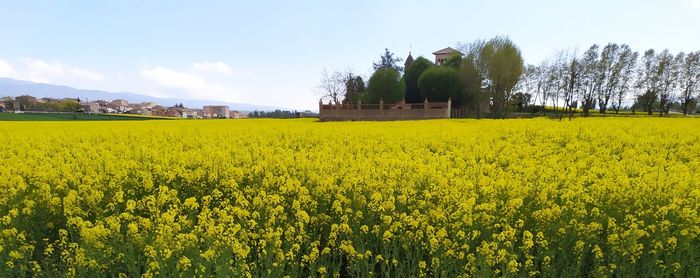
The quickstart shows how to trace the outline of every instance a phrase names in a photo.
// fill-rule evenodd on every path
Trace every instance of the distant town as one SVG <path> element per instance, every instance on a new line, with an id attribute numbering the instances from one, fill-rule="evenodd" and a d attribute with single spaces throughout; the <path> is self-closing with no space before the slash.
<path id="1" fill-rule="evenodd" d="M 204 119 L 210 119 L 221 118 L 228 119 L 257 118 L 283 118 L 316 117 L 317 114 L 307 110 L 302 112 L 281 110 L 271 111 L 256 111 L 248 112 L 232 110 L 227 105 L 209 105 L 198 108 L 185 107 L 181 102 L 170 106 L 163 106 L 153 102 L 147 102 L 131 103 L 126 99 L 102 100 L 91 100 L 76 98 L 39 98 L 29 95 L 0 98 L 0 112 L 29 113 L 75 113 L 98 114 L 126 114 L 150 116 Z"/>

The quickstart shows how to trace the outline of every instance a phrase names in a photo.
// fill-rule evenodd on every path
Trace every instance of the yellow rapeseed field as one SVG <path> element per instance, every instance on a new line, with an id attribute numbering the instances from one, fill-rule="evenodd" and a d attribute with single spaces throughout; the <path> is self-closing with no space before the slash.
<path id="1" fill-rule="evenodd" d="M 700 276 L 700 172 L 700 123 L 697 119 L 601 118 L 558 122 L 545 119 L 517 120 L 447 120 L 404 122 L 360 122 L 322 123 L 311 120 L 237 120 L 117 122 L 0 122 L 0 276 L 157 277 L 190 276 L 246 277 L 423 277 L 496 276 L 579 277 Z"/>

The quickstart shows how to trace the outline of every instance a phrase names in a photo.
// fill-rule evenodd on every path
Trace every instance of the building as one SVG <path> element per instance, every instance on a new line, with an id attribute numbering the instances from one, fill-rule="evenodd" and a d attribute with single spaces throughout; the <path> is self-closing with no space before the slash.
<path id="1" fill-rule="evenodd" d="M 151 109 L 158 105 L 154 102 L 142 102 L 140 105 L 142 108 Z"/>
<path id="2" fill-rule="evenodd" d="M 406 72 L 412 63 L 413 63 L 414 59 L 412 56 L 410 50 L 408 56 L 405 60 L 404 67 L 404 72 Z"/>
<path id="3" fill-rule="evenodd" d="M 203 110 L 204 117 L 211 118 L 230 118 L 230 110 L 228 106 L 205 106 L 204 105 Z"/>
<path id="4" fill-rule="evenodd" d="M 116 107 L 122 106 L 124 107 L 128 106 L 128 101 L 123 99 L 116 99 L 112 101 L 112 105 Z"/>
<path id="5" fill-rule="evenodd" d="M 450 58 L 455 55 L 459 55 L 461 56 L 464 54 L 450 47 L 448 47 L 443 49 L 432 53 L 435 57 L 435 63 L 436 65 L 440 65 L 446 61 Z"/>
<path id="6" fill-rule="evenodd" d="M 187 109 L 187 118 L 202 118 L 203 110 L 201 109 Z"/>
<path id="7" fill-rule="evenodd" d="M 243 118 L 247 118 L 247 114 L 243 112 L 232 110 L 234 111 L 230 111 L 230 118 L 238 119 Z"/>
<path id="8" fill-rule="evenodd" d="M 88 102 L 90 103 L 83 103 L 82 102 L 81 107 L 85 114 L 86 113 L 99 113 L 100 111 L 100 107 L 98 103 L 92 102 Z"/>
<path id="9" fill-rule="evenodd" d="M 164 116 L 171 117 L 182 117 L 182 111 L 179 110 L 181 109 L 173 108 L 167 108 L 164 112 Z"/>

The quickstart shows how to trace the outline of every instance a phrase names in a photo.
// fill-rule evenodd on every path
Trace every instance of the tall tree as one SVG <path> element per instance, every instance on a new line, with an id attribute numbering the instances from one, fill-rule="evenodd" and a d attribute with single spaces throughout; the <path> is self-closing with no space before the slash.
<path id="1" fill-rule="evenodd" d="M 345 93 L 343 102 L 355 104 L 359 100 L 361 100 L 366 90 L 364 81 L 362 77 L 353 73 L 352 71 L 348 71 L 344 73 L 343 81 L 345 85 Z"/>
<path id="2" fill-rule="evenodd" d="M 685 116 L 689 113 L 690 105 L 697 96 L 697 92 L 700 87 L 700 51 L 688 53 L 687 55 L 678 54 L 684 58 L 681 61 L 678 82 L 679 93 L 680 93 L 681 108 Z"/>
<path id="3" fill-rule="evenodd" d="M 621 47 L 614 43 L 610 43 L 604 47 L 601 53 L 599 67 L 601 82 L 601 87 L 598 93 L 598 105 L 600 113 L 605 115 L 610 101 L 620 81 L 620 75 L 624 66 L 621 57 Z"/>
<path id="4" fill-rule="evenodd" d="M 533 101 L 532 96 L 537 96 L 538 82 L 538 70 L 537 66 L 531 64 L 527 64 L 524 68 L 523 74 L 521 78 L 520 84 L 521 92 L 530 96 L 526 98 L 527 102 L 523 102 L 524 98 L 519 99 L 520 104 L 524 109 L 524 106 L 530 105 L 531 101 Z"/>
<path id="5" fill-rule="evenodd" d="M 675 88 L 676 82 L 677 70 L 675 69 L 674 56 L 666 49 L 659 54 L 657 70 L 657 73 L 659 77 L 658 91 L 659 103 L 659 116 L 663 116 L 664 113 L 668 113 L 669 106 L 672 100 L 673 95 L 673 91 Z"/>
<path id="6" fill-rule="evenodd" d="M 599 67 L 600 62 L 599 57 L 599 46 L 595 43 L 584 53 L 581 59 L 581 84 L 582 88 L 579 94 L 581 99 L 582 105 L 583 115 L 587 117 L 588 116 L 597 96 L 601 81 Z"/>
<path id="7" fill-rule="evenodd" d="M 653 48 L 645 51 L 638 69 L 638 77 L 636 86 L 639 91 L 635 101 L 636 101 L 638 106 L 650 115 L 653 113 L 653 106 L 658 97 L 659 78 L 658 69 L 659 60 Z"/>
<path id="8" fill-rule="evenodd" d="M 571 53 L 567 52 L 563 57 L 564 64 L 562 65 L 563 71 L 564 80 L 563 84 L 565 85 L 563 92 L 564 108 L 560 116 L 560 122 L 563 117 L 564 113 L 568 114 L 569 120 L 571 120 L 573 113 L 573 103 L 577 92 L 580 91 L 580 77 L 582 70 L 582 68 L 575 53 Z"/>
<path id="9" fill-rule="evenodd" d="M 477 114 L 477 118 L 481 118 L 482 109 L 482 105 L 488 100 L 488 96 L 482 87 L 484 79 L 476 64 L 476 58 L 473 53 L 469 53 L 462 61 L 459 70 L 459 78 L 462 86 L 461 89 L 462 95 L 460 104 L 475 110 Z"/>
<path id="10" fill-rule="evenodd" d="M 416 59 L 409 67 L 405 69 L 405 73 L 404 78 L 406 90 L 405 95 L 405 100 L 410 103 L 417 103 L 423 101 L 421 94 L 418 87 L 418 80 L 425 70 L 433 66 L 434 66 L 432 62 L 425 58 L 421 56 Z"/>
<path id="11" fill-rule="evenodd" d="M 441 66 L 451 67 L 457 69 L 460 67 L 463 60 L 463 57 L 460 55 L 462 54 L 454 54 L 443 63 L 442 62 Z"/>
<path id="12" fill-rule="evenodd" d="M 532 94 L 535 90 L 536 86 L 536 76 L 537 68 L 534 64 L 528 64 L 524 66 L 523 74 L 522 74 L 520 83 L 521 89 L 524 93 L 528 93 Z"/>
<path id="13" fill-rule="evenodd" d="M 393 103 L 402 100 L 404 97 L 405 87 L 404 83 L 401 79 L 400 73 L 394 69 L 390 68 L 380 68 L 374 72 L 369 80 L 367 90 L 367 101 L 374 104 L 379 103 L 381 99 L 386 103 Z"/>
<path id="14" fill-rule="evenodd" d="M 461 93 L 462 85 L 460 79 L 458 70 L 451 67 L 444 67 L 431 67 L 424 72 L 419 79 L 418 84 L 422 97 L 426 98 L 430 101 L 446 101 L 450 98 L 457 104 L 461 103 Z"/>
<path id="15" fill-rule="evenodd" d="M 386 48 L 385 53 L 380 56 L 380 61 L 373 63 L 374 70 L 376 71 L 380 69 L 393 69 L 400 73 L 402 73 L 404 69 L 399 64 L 404 60 L 397 56 Z"/>
<path id="16" fill-rule="evenodd" d="M 635 76 L 635 72 L 637 60 L 639 55 L 637 52 L 633 52 L 627 45 L 623 45 L 621 51 L 620 55 L 620 59 L 622 63 L 622 69 L 620 73 L 618 85 L 616 89 L 616 92 L 613 96 L 613 108 L 616 112 L 617 115 L 621 109 L 622 103 L 626 97 L 632 89 Z"/>
<path id="17" fill-rule="evenodd" d="M 325 69 L 322 71 L 320 84 L 317 88 L 320 90 L 321 98 L 331 101 L 335 103 L 339 103 L 345 94 L 345 81 L 343 73 L 337 71 L 330 73 Z"/>
<path id="18" fill-rule="evenodd" d="M 497 37 L 488 41 L 481 50 L 480 57 L 485 67 L 486 86 L 491 96 L 493 109 L 496 115 L 501 115 L 505 113 L 508 101 L 523 72 L 524 64 L 519 48 L 507 37 Z"/>
<path id="19" fill-rule="evenodd" d="M 539 99 L 540 106 L 542 107 L 542 112 L 545 113 L 545 107 L 547 103 L 548 99 L 551 95 L 551 90 L 550 73 L 551 63 L 545 60 L 541 64 L 537 66 L 533 74 L 536 81 L 536 90 L 535 99 Z"/>
<path id="20" fill-rule="evenodd" d="M 570 66 L 569 68 L 568 54 L 564 51 L 558 51 L 554 60 L 550 67 L 550 79 L 552 91 L 551 90 L 552 100 L 552 104 L 554 108 L 555 114 L 560 112 L 563 114 L 567 104 L 567 99 L 569 99 L 569 79 L 569 74 Z M 565 101 L 564 105 L 561 110 L 558 107 L 561 100 Z"/>

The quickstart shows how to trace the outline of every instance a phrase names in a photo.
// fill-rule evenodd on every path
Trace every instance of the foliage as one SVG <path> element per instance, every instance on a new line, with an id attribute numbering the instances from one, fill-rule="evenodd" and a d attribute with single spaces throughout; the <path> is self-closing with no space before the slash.
<path id="1" fill-rule="evenodd" d="M 444 67 L 432 67 L 426 70 L 420 77 L 418 81 L 418 86 L 423 98 L 426 98 L 430 101 L 435 101 L 442 102 L 447 101 L 449 97 L 455 102 L 459 103 L 461 98 L 461 89 L 462 85 L 460 81 L 458 70 L 451 67 Z"/>
<path id="2" fill-rule="evenodd" d="M 380 69 L 392 69 L 400 73 L 405 69 L 399 65 L 403 60 L 402 58 L 395 56 L 395 54 L 391 52 L 386 48 L 384 54 L 380 57 L 380 61 L 373 63 L 374 70 L 376 71 Z"/>
<path id="3" fill-rule="evenodd" d="M 505 113 L 507 108 L 507 104 L 524 71 L 524 63 L 519 49 L 508 37 L 496 37 L 486 41 L 477 41 L 461 46 L 462 50 L 467 56 L 467 60 L 471 60 L 477 69 L 484 81 L 483 86 L 487 95 L 491 99 L 493 112 L 497 115 L 501 115 Z"/>
<path id="4" fill-rule="evenodd" d="M 404 75 L 405 87 L 406 85 L 405 98 L 406 102 L 411 103 L 418 103 L 423 101 L 422 95 L 418 87 L 418 81 L 423 72 L 429 68 L 434 66 L 432 62 L 425 58 L 421 56 L 416 59 L 406 70 Z"/>
<path id="5" fill-rule="evenodd" d="M 344 82 L 345 86 L 345 93 L 344 102 L 355 103 L 363 98 L 366 90 L 365 83 L 362 77 L 354 74 L 348 71 L 345 76 Z"/>
<path id="6" fill-rule="evenodd" d="M 515 86 L 518 82 L 524 70 L 524 64 L 519 50 L 515 44 L 509 39 L 505 37 L 498 37 L 489 40 L 481 51 L 481 56 L 484 61 L 486 72 L 486 76 L 489 82 L 488 87 L 492 95 L 494 112 L 502 114 L 505 113 L 506 104 Z"/>
<path id="7" fill-rule="evenodd" d="M 71 99 L 64 99 L 60 100 L 54 99 L 46 99 L 39 101 L 34 97 L 27 95 L 23 95 L 15 98 L 6 97 L 2 99 L 2 102 L 8 110 L 33 111 L 46 112 L 77 112 L 81 109 L 79 100 Z"/>
<path id="8" fill-rule="evenodd" d="M 367 90 L 367 103 L 377 104 L 382 100 L 386 103 L 396 103 L 404 98 L 405 87 L 404 83 L 401 79 L 401 76 L 399 72 L 390 68 L 382 68 L 377 70 L 376 70 L 369 80 Z"/>
<path id="9" fill-rule="evenodd" d="M 346 93 L 346 86 L 344 76 L 342 72 L 336 71 L 329 73 L 325 68 L 321 74 L 320 84 L 318 87 L 319 93 L 321 96 L 321 101 L 325 100 L 334 102 L 335 103 L 339 103 L 342 99 L 342 98 Z"/>
<path id="10" fill-rule="evenodd" d="M 0 122 L 0 145 L 8 147 L 0 162 L 0 273 L 1 277 L 33 276 L 63 277 L 212 276 L 237 277 L 373 277 L 467 276 L 554 277 L 696 277 L 700 276 L 699 201 L 700 129 L 695 119 L 646 119 L 594 118 L 561 123 L 543 119 L 497 121 L 453 120 L 377 123 L 319 123 L 309 120 L 188 121 L 20 123 Z"/>
<path id="11" fill-rule="evenodd" d="M 700 51 L 697 51 L 686 54 L 682 53 L 678 53 L 677 60 L 679 73 L 678 80 L 680 93 L 679 97 L 682 111 L 686 116 L 689 112 L 693 111 L 696 104 L 695 98 L 697 97 L 700 86 Z"/>
<path id="12" fill-rule="evenodd" d="M 455 54 L 448 58 L 445 62 L 441 64 L 441 66 L 450 67 L 457 69 L 459 69 L 462 63 L 463 59 L 463 57 L 459 54 Z"/>
<path id="13" fill-rule="evenodd" d="M 321 74 L 320 84 L 317 89 L 319 90 L 318 92 L 321 96 L 321 101 L 327 100 L 335 103 L 344 102 L 355 102 L 358 100 L 362 99 L 365 92 L 365 84 L 361 76 L 357 75 L 352 71 L 348 70 L 344 72 L 336 71 L 330 73 L 324 69 Z"/>
<path id="14" fill-rule="evenodd" d="M 469 53 L 462 61 L 459 70 L 459 76 L 462 87 L 461 89 L 462 95 L 460 105 L 465 105 L 476 110 L 478 115 L 479 113 L 487 111 L 480 111 L 480 104 L 488 100 L 488 95 L 482 87 L 482 85 L 484 78 L 477 67 L 477 62 L 473 53 Z"/>
<path id="15" fill-rule="evenodd" d="M 531 101 L 531 95 L 527 93 L 523 93 L 520 92 L 513 94 L 511 102 L 510 102 L 516 112 L 523 112 L 524 110 L 528 105 Z"/>
<path id="16" fill-rule="evenodd" d="M 278 110 L 270 111 L 255 111 L 248 113 L 248 117 L 251 118 L 297 118 L 297 111 L 291 111 L 276 109 Z"/>

